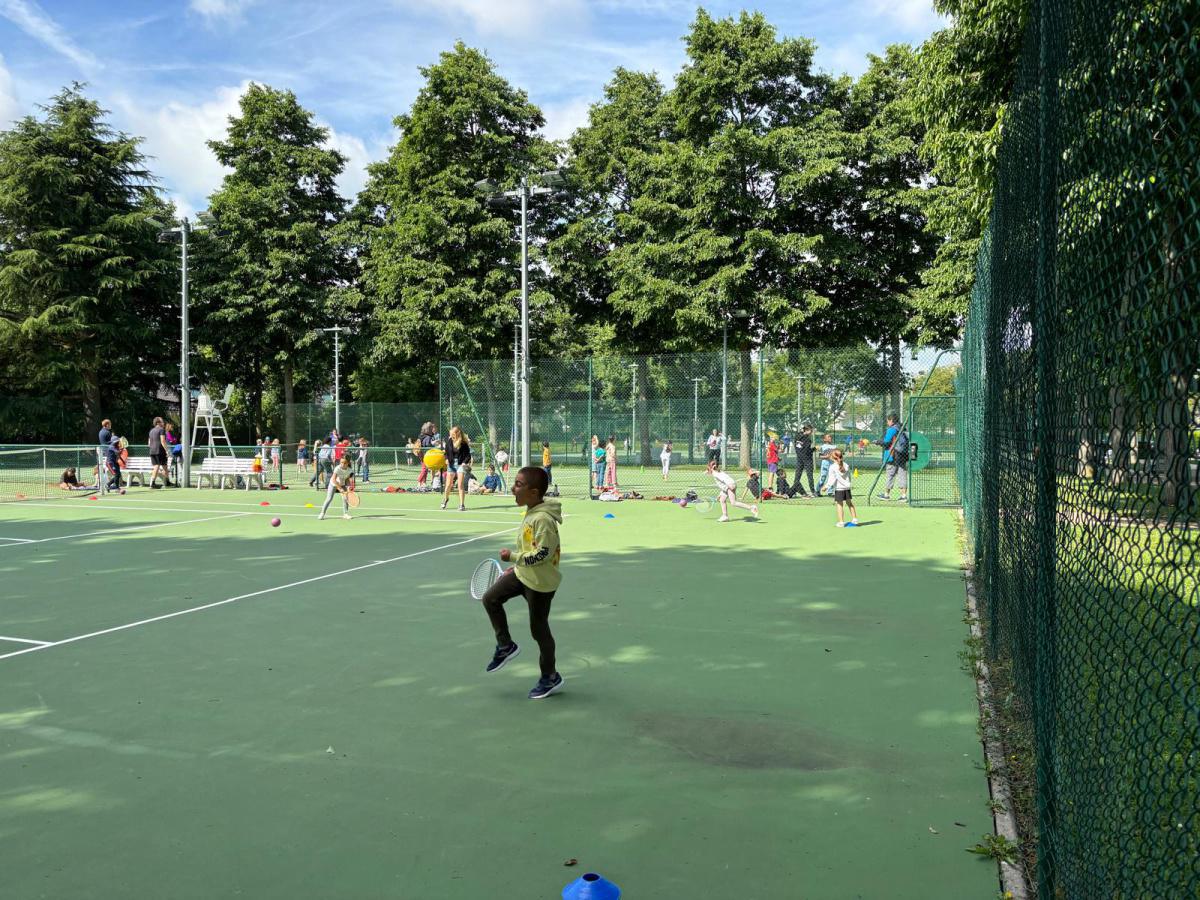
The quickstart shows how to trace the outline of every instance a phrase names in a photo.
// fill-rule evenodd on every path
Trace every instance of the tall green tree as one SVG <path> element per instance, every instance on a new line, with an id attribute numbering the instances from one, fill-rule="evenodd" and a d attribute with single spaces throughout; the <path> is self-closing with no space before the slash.
<path id="1" fill-rule="evenodd" d="M 934 260 L 922 277 L 922 286 L 914 295 L 916 325 L 934 344 L 957 338 L 968 306 L 980 241 L 990 212 L 1005 111 L 1014 86 L 1017 60 L 1030 4 L 1023 0 L 935 0 L 935 9 L 952 18 L 953 25 L 931 36 L 919 50 L 915 110 L 926 129 L 920 152 L 929 161 L 935 183 L 922 199 L 929 230 L 939 242 Z"/>
<path id="2" fill-rule="evenodd" d="M 178 272 L 172 249 L 156 242 L 157 230 L 145 220 L 169 212 L 158 194 L 136 139 L 110 128 L 104 111 L 76 85 L 62 91 L 42 108 L 43 117 L 28 116 L 0 135 L 0 367 L 4 390 L 81 399 L 88 421 L 93 425 L 107 413 L 118 395 L 134 387 L 148 393 L 173 380 L 176 342 L 172 294 Z"/>
<path id="3" fill-rule="evenodd" d="M 663 272 L 661 247 L 649 243 L 635 251 L 636 265 L 684 283 L 688 289 L 675 314 L 678 325 L 711 343 L 720 339 L 722 325 L 729 324 L 730 349 L 740 351 L 734 379 L 742 401 L 733 410 L 740 427 L 742 465 L 750 464 L 753 380 L 749 352 L 765 341 L 786 345 L 823 339 L 840 321 L 830 314 L 833 265 L 837 262 L 837 215 L 841 202 L 839 187 L 852 147 L 843 119 L 848 84 L 813 71 L 814 43 L 804 38 L 780 38 L 761 14 L 742 13 L 739 18 L 714 19 L 700 10 L 687 37 L 688 60 L 670 96 L 676 140 L 672 146 L 674 182 L 688 192 L 680 211 L 686 224 L 671 246 L 669 271 Z"/>
<path id="4" fill-rule="evenodd" d="M 425 82 L 409 112 L 394 119 L 401 136 L 386 160 L 371 166 L 369 181 L 357 201 L 347 239 L 354 245 L 359 271 L 354 301 L 373 326 L 369 364 L 390 369 L 421 368 L 431 388 L 436 382 L 439 359 L 507 358 L 512 352 L 513 326 L 519 315 L 520 249 L 515 212 L 490 205 L 475 183 L 485 180 L 510 189 L 525 175 L 553 166 L 558 149 L 538 134 L 545 121 L 539 109 L 499 74 L 486 54 L 458 43 L 432 66 L 421 69 Z M 554 318 L 563 312 L 543 286 L 544 271 L 534 258 L 530 304 L 540 338 L 561 328 Z M 546 228 L 548 213 L 543 203 L 533 205 L 529 224 L 535 251 Z M 495 429 L 497 386 L 490 376 L 484 387 L 491 430 Z M 547 346 L 539 341 L 534 352 Z"/>
<path id="5" fill-rule="evenodd" d="M 675 322 L 675 308 L 683 299 L 684 286 L 647 268 L 641 245 L 650 244 L 661 250 L 672 242 L 683 223 L 678 211 L 684 196 L 669 197 L 679 189 L 673 182 L 669 150 L 670 120 L 665 107 L 665 91 L 657 76 L 619 68 L 605 88 L 604 100 L 590 108 L 588 124 L 576 132 L 569 141 L 569 165 L 577 198 L 558 237 L 549 246 L 549 259 L 554 268 L 559 296 L 569 299 L 588 350 L 598 354 L 617 352 L 635 355 L 635 372 L 627 373 L 629 388 L 636 386 L 635 402 L 640 434 L 632 436 L 645 464 L 649 457 L 651 436 L 647 402 L 652 383 L 646 348 L 673 349 L 681 342 Z M 605 378 L 604 386 L 614 389 L 618 386 Z"/>
<path id="6" fill-rule="evenodd" d="M 255 425 L 261 424 L 263 384 L 278 384 L 285 407 L 285 440 L 290 443 L 298 438 L 292 413 L 297 379 L 307 374 L 316 383 L 312 370 L 327 372 L 327 338 L 316 330 L 342 320 L 330 299 L 349 274 L 346 256 L 332 236 L 345 211 L 345 202 L 338 194 L 335 181 L 347 162 L 342 154 L 325 146 L 329 130 L 318 125 L 292 92 L 252 83 L 239 101 L 240 114 L 230 117 L 227 138 L 208 142 L 218 160 L 231 170 L 209 201 L 215 227 L 198 246 L 200 256 L 198 339 L 210 349 L 205 355 L 246 388 Z"/>
<path id="7" fill-rule="evenodd" d="M 869 69 L 853 84 L 844 120 L 852 135 L 851 163 L 844 168 L 841 211 L 837 216 L 837 284 L 833 292 L 839 317 L 844 325 L 839 334 L 847 342 L 865 339 L 878 345 L 890 372 L 892 408 L 899 409 L 902 374 L 900 355 L 901 341 L 942 339 L 943 333 L 917 317 L 916 295 L 923 275 L 934 255 L 938 241 L 926 228 L 927 222 L 922 207 L 930 177 L 929 167 L 918 152 L 925 130 L 913 109 L 917 57 L 906 45 L 892 45 L 883 56 L 868 55 Z"/>

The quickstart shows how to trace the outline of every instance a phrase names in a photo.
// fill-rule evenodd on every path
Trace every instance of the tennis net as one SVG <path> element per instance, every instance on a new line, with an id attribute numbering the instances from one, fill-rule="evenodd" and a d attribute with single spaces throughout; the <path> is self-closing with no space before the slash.
<path id="1" fill-rule="evenodd" d="M 52 497 L 85 493 L 96 488 L 97 449 L 93 447 L 81 446 L 77 447 L 55 448 L 43 447 L 0 450 L 0 502 L 48 499 Z M 78 483 L 76 488 L 60 487 L 68 470 L 72 470 Z"/>

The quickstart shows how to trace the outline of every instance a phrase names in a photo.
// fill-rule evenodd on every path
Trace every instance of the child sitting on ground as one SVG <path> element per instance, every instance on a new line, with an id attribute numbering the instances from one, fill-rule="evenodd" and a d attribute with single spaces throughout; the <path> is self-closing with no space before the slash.
<path id="1" fill-rule="evenodd" d="M 482 494 L 490 494 L 499 493 L 501 486 L 500 476 L 496 473 L 494 465 L 488 465 L 488 473 L 485 477 L 479 492 Z"/>

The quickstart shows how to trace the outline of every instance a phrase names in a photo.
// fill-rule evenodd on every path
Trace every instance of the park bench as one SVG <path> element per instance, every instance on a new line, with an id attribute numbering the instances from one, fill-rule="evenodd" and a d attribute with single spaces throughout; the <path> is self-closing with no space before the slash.
<path id="1" fill-rule="evenodd" d="M 250 489 L 251 481 L 256 481 L 259 488 L 264 488 L 263 471 L 255 471 L 253 460 L 231 457 L 211 456 L 205 458 L 202 463 L 196 487 L 202 487 L 206 478 L 210 487 L 224 488 L 227 480 L 232 487 L 236 487 L 238 478 L 242 478 L 246 490 Z"/>
<path id="2" fill-rule="evenodd" d="M 143 457 L 129 456 L 121 470 L 127 486 L 132 486 L 135 478 L 144 486 L 148 483 L 147 479 L 153 472 L 155 467 L 149 456 Z"/>

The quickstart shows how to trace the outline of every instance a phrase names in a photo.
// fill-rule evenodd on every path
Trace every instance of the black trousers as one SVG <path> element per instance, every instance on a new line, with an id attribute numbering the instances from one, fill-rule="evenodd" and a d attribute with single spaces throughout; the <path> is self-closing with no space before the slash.
<path id="1" fill-rule="evenodd" d="M 816 489 L 814 483 L 814 466 L 812 457 L 810 456 L 797 456 L 795 475 L 793 481 L 793 487 L 798 491 L 802 491 L 801 480 L 802 473 L 806 473 L 808 483 L 809 493 L 816 495 Z"/>
<path id="2" fill-rule="evenodd" d="M 530 631 L 539 648 L 539 663 L 542 676 L 551 676 L 556 672 L 555 643 L 548 620 L 554 592 L 540 592 L 532 590 L 520 581 L 513 570 L 499 578 L 486 593 L 482 602 L 495 631 L 497 646 L 507 646 L 513 643 L 509 630 L 504 605 L 509 599 L 521 595 L 525 597 L 529 609 Z"/>

